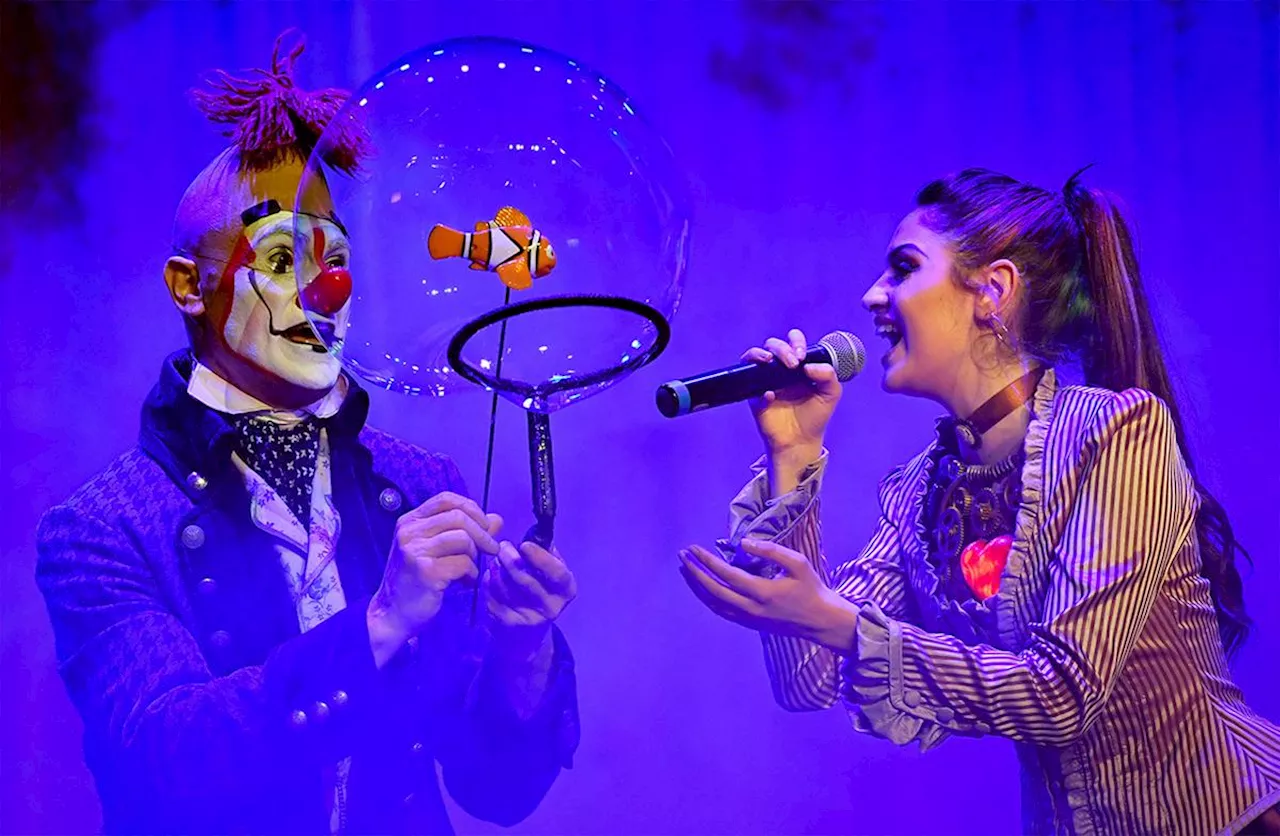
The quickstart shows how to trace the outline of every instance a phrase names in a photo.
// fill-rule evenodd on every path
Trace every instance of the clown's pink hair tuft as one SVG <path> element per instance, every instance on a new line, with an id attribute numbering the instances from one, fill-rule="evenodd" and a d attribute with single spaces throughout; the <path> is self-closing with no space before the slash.
<path id="1" fill-rule="evenodd" d="M 298 88 L 293 77 L 294 66 L 305 47 L 305 38 L 292 27 L 281 34 L 275 43 L 270 70 L 254 69 L 248 77 L 236 77 L 223 70 L 215 70 L 207 80 L 207 89 L 192 90 L 195 103 L 211 121 L 229 126 L 224 133 L 234 140 L 244 168 L 252 170 L 268 169 L 290 158 L 308 159 L 323 133 L 350 95 L 348 91 L 332 88 L 309 92 Z M 369 138 L 357 122 L 334 125 L 324 149 L 324 162 L 345 173 L 352 174 L 370 151 Z M 285 51 L 289 39 L 295 42 Z"/>

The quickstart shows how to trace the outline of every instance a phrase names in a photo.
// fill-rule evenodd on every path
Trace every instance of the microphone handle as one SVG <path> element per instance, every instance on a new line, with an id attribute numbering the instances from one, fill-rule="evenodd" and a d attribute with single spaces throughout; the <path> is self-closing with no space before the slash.
<path id="1" fill-rule="evenodd" d="M 800 366 L 793 369 L 786 367 L 778 358 L 766 364 L 743 363 L 665 384 L 658 389 L 657 400 L 658 409 L 668 417 L 674 417 L 707 408 L 741 401 L 762 395 L 766 391 L 781 389 L 809 380 L 802 367 L 810 363 L 831 363 L 832 359 L 825 345 L 816 345 L 809 348 Z"/>

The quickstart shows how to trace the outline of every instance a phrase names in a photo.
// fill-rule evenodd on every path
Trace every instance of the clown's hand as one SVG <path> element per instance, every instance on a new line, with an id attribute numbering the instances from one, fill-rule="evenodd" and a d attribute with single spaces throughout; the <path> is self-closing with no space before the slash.
<path id="1" fill-rule="evenodd" d="M 478 576 L 477 562 L 480 554 L 498 554 L 498 544 L 495 537 L 502 525 L 501 517 L 495 514 L 486 515 L 473 500 L 444 491 L 398 519 L 382 582 L 367 611 L 371 645 L 376 662 L 380 668 L 403 644 L 423 630 L 440 611 L 447 588 L 455 584 L 473 585 Z"/>
<path id="2" fill-rule="evenodd" d="M 487 561 L 482 582 L 492 643 L 486 661 L 494 676 L 490 681 L 499 684 L 517 717 L 528 719 L 542 705 L 551 686 L 554 655 L 553 623 L 574 599 L 577 592 L 576 579 L 554 546 L 549 551 L 532 542 L 523 542 L 518 551 L 512 543 L 503 541 L 496 559 Z"/>
<path id="3" fill-rule="evenodd" d="M 495 646 L 498 651 L 525 655 L 544 644 L 549 637 L 551 625 L 574 599 L 577 593 L 576 578 L 554 546 L 549 551 L 532 542 L 523 542 L 518 551 L 512 543 L 504 541 L 500 545 L 497 558 L 488 562 L 483 580 L 487 613 L 491 621 Z"/>
<path id="4" fill-rule="evenodd" d="M 727 562 L 713 552 L 697 545 L 680 552 L 681 573 L 690 588 L 703 604 L 726 620 L 761 631 L 802 638 L 819 643 L 838 653 L 848 653 L 852 650 L 858 608 L 826 586 L 803 554 L 771 542 L 743 539 L 740 544 L 745 552 L 778 564 L 784 570 L 772 579 L 755 576 Z"/>

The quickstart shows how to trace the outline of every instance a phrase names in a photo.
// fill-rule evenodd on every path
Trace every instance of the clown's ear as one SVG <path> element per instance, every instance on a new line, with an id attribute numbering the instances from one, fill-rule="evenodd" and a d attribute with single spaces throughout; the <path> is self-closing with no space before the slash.
<path id="1" fill-rule="evenodd" d="M 198 317 L 204 314 L 205 306 L 200 287 L 199 271 L 195 262 L 188 258 L 174 255 L 167 260 L 164 271 L 164 280 L 169 290 L 172 301 L 181 312 L 192 317 Z"/>

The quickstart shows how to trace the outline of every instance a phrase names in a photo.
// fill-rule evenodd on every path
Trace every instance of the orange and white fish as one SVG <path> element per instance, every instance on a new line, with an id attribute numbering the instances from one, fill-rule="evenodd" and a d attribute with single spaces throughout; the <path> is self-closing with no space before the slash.
<path id="1" fill-rule="evenodd" d="M 431 258 L 438 260 L 455 257 L 468 258 L 472 270 L 487 270 L 495 272 L 507 287 L 517 290 L 529 289 L 534 278 L 546 276 L 556 266 L 556 255 L 553 247 L 520 210 L 507 206 L 498 211 L 494 220 L 476 222 L 475 232 L 463 232 L 438 224 L 429 231 L 427 243 Z"/>

